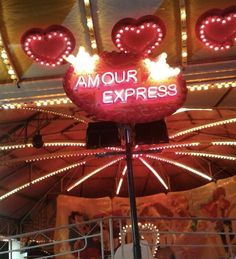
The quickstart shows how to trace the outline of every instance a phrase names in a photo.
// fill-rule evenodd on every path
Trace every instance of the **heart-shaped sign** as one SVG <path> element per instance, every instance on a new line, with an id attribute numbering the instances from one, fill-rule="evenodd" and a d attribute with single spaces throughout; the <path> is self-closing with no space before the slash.
<path id="1" fill-rule="evenodd" d="M 44 30 L 39 28 L 34 28 L 29 30 L 25 32 L 21 39 L 22 47 L 27 56 L 28 56 L 36 62 L 42 65 L 55 67 L 65 63 L 64 57 L 67 57 L 73 50 L 75 46 L 75 39 L 71 31 L 64 27 L 60 25 L 53 25 Z"/>
<path id="2" fill-rule="evenodd" d="M 159 56 L 157 60 L 153 61 L 147 58 L 143 58 L 133 53 L 118 53 L 113 52 L 109 53 L 101 54 L 96 63 L 93 71 L 85 71 L 84 61 L 84 53 L 81 53 L 81 61 L 79 53 L 74 61 L 74 66 L 70 67 L 65 75 L 63 84 L 66 93 L 70 99 L 90 116 L 94 116 L 97 120 L 112 121 L 122 123 L 140 123 L 158 120 L 170 115 L 176 111 L 185 101 L 187 90 L 179 69 L 169 67 L 165 60 L 168 56 L 164 53 Z M 90 57 L 90 60 L 86 60 L 87 68 L 94 62 L 94 57 Z M 82 66 L 77 67 L 81 62 Z"/>
<path id="3" fill-rule="evenodd" d="M 151 15 L 147 15 L 149 16 L 144 16 L 136 20 L 132 18 L 126 18 L 121 20 L 113 27 L 112 34 L 112 39 L 114 44 L 122 51 L 126 52 L 130 52 L 144 56 L 148 56 L 154 50 L 158 47 L 163 40 L 165 35 L 165 27 L 162 21 L 158 17 Z"/>
<path id="4" fill-rule="evenodd" d="M 207 47 L 215 51 L 220 51 L 230 49 L 236 42 L 236 7 L 231 7 L 224 10 L 214 9 L 207 12 L 202 15 L 198 20 L 196 27 L 196 33 L 201 42 Z"/>

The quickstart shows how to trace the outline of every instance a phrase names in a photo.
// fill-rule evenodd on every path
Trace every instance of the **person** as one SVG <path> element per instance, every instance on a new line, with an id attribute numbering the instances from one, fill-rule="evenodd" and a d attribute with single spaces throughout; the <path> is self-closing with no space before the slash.
<path id="1" fill-rule="evenodd" d="M 128 243 L 120 246 L 117 250 L 115 254 L 114 259 L 129 259 L 133 258 L 133 243 Z M 148 242 L 145 240 L 141 240 L 140 243 L 141 250 L 141 254 L 143 259 L 153 259 L 153 256 L 150 249 Z"/>

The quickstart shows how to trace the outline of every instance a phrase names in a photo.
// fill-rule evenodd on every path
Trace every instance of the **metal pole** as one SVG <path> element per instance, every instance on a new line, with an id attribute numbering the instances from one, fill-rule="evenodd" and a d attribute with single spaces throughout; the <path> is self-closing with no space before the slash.
<path id="1" fill-rule="evenodd" d="M 128 188 L 130 204 L 131 217 L 132 229 L 133 250 L 133 257 L 135 259 L 142 259 L 141 252 L 140 242 L 138 225 L 137 214 L 136 204 L 134 188 L 133 174 L 132 159 L 132 142 L 131 138 L 130 129 L 129 127 L 125 127 L 124 130 L 126 150 L 127 170 L 127 176 Z"/>

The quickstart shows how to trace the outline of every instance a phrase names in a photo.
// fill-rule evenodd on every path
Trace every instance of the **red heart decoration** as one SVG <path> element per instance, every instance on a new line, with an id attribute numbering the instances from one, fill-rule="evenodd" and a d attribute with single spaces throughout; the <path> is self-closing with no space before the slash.
<path id="1" fill-rule="evenodd" d="M 34 28 L 29 30 L 22 35 L 21 41 L 22 47 L 27 56 L 28 56 L 36 62 L 42 65 L 50 66 L 54 67 L 65 63 L 64 56 L 71 54 L 75 46 L 75 39 L 72 33 L 66 28 L 60 25 L 52 25 L 44 30 L 39 28 Z"/>
<path id="2" fill-rule="evenodd" d="M 231 7 L 224 10 L 214 9 L 207 12 L 202 15 L 198 20 L 196 27 L 196 33 L 201 42 L 207 47 L 211 49 L 216 51 L 229 49 L 233 46 L 236 41 L 236 7 Z"/>
<path id="3" fill-rule="evenodd" d="M 146 56 L 150 54 L 154 50 L 158 47 L 163 40 L 165 35 L 165 27 L 162 21 L 158 17 L 151 15 L 147 15 L 149 16 L 144 16 L 136 20 L 132 18 L 126 18 L 121 20 L 113 27 L 112 34 L 112 38 L 113 42 L 121 51 L 130 52 Z"/>

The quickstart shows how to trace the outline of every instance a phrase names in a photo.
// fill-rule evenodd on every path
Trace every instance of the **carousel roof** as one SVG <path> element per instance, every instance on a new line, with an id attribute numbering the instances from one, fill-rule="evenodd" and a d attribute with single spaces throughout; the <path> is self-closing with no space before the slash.
<path id="1" fill-rule="evenodd" d="M 114 25 L 120 20 L 127 17 L 138 18 L 145 15 L 156 15 L 164 22 L 166 30 L 164 40 L 152 54 L 153 58 L 165 51 L 168 55 L 168 64 L 182 67 L 188 90 L 188 96 L 183 108 L 176 113 L 166 118 L 166 122 L 169 135 L 169 143 L 136 146 L 133 161 L 136 196 L 142 196 L 162 192 L 185 190 L 198 187 L 209 182 L 235 175 L 236 97 L 236 61 L 235 30 L 229 33 L 232 39 L 232 44 L 226 43 L 223 50 L 218 47 L 209 48 L 197 36 L 196 25 L 202 15 L 212 9 L 231 10 L 235 4 L 234 0 L 218 1 L 212 0 L 166 1 L 160 0 L 134 1 L 88 0 L 80 1 L 70 0 L 66 1 L 50 0 L 33 1 L 27 0 L 2 0 L 0 6 L 0 49 L 1 53 L 0 66 L 0 197 L 0 216 L 19 219 L 25 215 L 42 199 L 62 193 L 84 197 L 127 196 L 127 183 L 124 173 L 125 163 L 124 146 L 113 148 L 86 149 L 86 130 L 89 122 L 94 121 L 85 115 L 87 114 L 68 100 L 63 88 L 63 77 L 69 66 L 67 63 L 53 67 L 40 65 L 23 52 L 21 39 L 25 32 L 34 28 L 45 29 L 52 25 L 61 25 L 69 29 L 75 39 L 75 48 L 72 53 L 76 55 L 80 46 L 84 46 L 90 53 L 100 53 L 104 51 L 118 51 L 111 39 L 111 32 Z M 41 135 L 44 143 L 42 148 L 33 147 L 33 140 L 37 134 Z M 226 11 L 218 12 L 220 18 L 227 23 Z M 222 41 L 225 36 L 223 31 L 218 31 Z M 235 20 L 235 15 L 230 18 Z"/>

